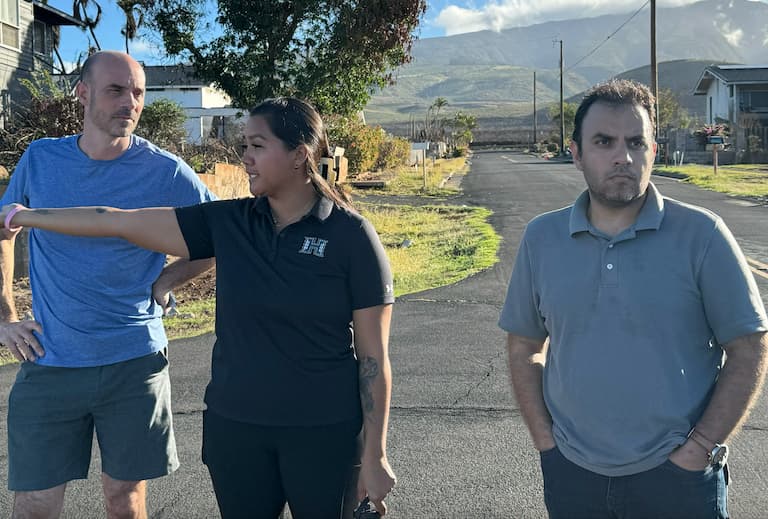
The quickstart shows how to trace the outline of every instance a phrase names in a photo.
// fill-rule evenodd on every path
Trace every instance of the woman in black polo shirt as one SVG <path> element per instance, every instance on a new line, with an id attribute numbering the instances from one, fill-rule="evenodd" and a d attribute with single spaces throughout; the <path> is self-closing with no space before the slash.
<path id="1" fill-rule="evenodd" d="M 203 427 L 203 462 L 208 466 L 222 517 L 276 518 L 288 501 L 294 518 L 339 518 L 345 485 L 356 457 L 356 439 L 362 427 L 364 439 L 357 497 L 368 496 L 380 512 L 385 512 L 383 500 L 396 482 L 385 453 L 391 382 L 388 341 L 393 296 L 391 270 L 374 228 L 351 208 L 345 196 L 325 181 L 318 172 L 320 158 L 330 156 L 322 120 L 309 104 L 291 97 L 267 100 L 251 110 L 245 130 L 244 164 L 254 198 L 213 202 L 185 208 L 157 208 L 125 211 L 111 208 L 33 209 L 7 205 L 0 215 L 8 229 L 22 225 L 84 236 L 118 236 L 145 248 L 192 259 L 217 258 L 216 342 L 212 353 L 212 376 L 206 391 Z"/>

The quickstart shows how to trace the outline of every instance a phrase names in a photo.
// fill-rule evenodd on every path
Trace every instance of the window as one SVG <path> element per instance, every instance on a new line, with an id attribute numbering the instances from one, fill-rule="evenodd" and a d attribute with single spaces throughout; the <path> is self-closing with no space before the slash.
<path id="1" fill-rule="evenodd" d="M 40 54 L 48 54 L 47 49 L 48 49 L 47 40 L 47 25 L 39 21 L 34 21 L 33 28 L 33 49 L 35 53 Z"/>
<path id="2" fill-rule="evenodd" d="M 0 44 L 19 49 L 18 8 L 18 0 L 0 0 Z"/>
<path id="3" fill-rule="evenodd" d="M 739 97 L 740 101 L 740 110 L 746 112 L 768 112 L 768 91 L 742 91 Z"/>
<path id="4" fill-rule="evenodd" d="M 754 111 L 768 111 L 768 91 L 760 91 L 756 92 L 751 92 L 751 106 Z"/>

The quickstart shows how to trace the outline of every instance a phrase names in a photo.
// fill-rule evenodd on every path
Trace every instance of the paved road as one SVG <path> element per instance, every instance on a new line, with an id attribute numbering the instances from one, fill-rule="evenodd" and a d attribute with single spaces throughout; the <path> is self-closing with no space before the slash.
<path id="1" fill-rule="evenodd" d="M 433 518 L 544 518 L 537 459 L 509 388 L 505 365 L 504 336 L 496 324 L 512 262 L 524 224 L 540 212 L 568 205 L 584 187 L 582 177 L 571 164 L 554 164 L 507 152 L 485 152 L 474 155 L 471 173 L 463 181 L 464 195 L 451 202 L 486 206 L 495 211 L 490 221 L 503 237 L 499 263 L 488 271 L 450 286 L 404 297 L 397 302 L 391 344 L 395 383 L 390 435 L 390 457 L 400 481 L 390 501 L 392 519 Z M 172 343 L 171 354 L 176 430 L 183 467 L 172 476 L 151 482 L 149 505 L 152 518 L 218 518 L 208 476 L 199 460 L 202 395 L 208 375 L 211 336 Z M 764 398 L 743 432 L 733 444 L 731 510 L 735 518 L 764 518 L 768 509 L 768 487 L 764 467 L 768 466 L 768 453 L 765 448 L 768 414 Z M 654 178 L 662 193 L 710 208 L 723 215 L 749 256 L 768 264 L 768 207 L 758 207 L 664 178 Z M 90 481 L 72 483 L 65 507 L 64 518 L 103 517 L 95 458 Z M 0 415 L 5 416 L 5 404 L 15 368 L 0 368 Z M 0 433 L 0 480 L 6 478 L 5 435 Z M 10 495 L 0 491 L 0 516 L 9 516 Z M 764 299 L 768 296 L 768 280 L 758 277 Z"/>

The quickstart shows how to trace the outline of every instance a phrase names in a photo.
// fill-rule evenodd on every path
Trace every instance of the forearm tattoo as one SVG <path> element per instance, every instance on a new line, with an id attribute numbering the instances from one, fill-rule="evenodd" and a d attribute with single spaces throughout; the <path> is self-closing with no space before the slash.
<path id="1" fill-rule="evenodd" d="M 367 418 L 374 409 L 375 405 L 372 391 L 372 387 L 376 378 L 379 374 L 379 365 L 376 359 L 372 357 L 364 357 L 359 360 L 359 388 L 362 408 L 363 412 Z"/>

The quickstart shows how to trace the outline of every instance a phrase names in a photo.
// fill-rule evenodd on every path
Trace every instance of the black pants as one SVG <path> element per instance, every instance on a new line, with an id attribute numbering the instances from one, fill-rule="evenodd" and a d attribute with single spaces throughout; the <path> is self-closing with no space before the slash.
<path id="1" fill-rule="evenodd" d="M 203 420 L 203 461 L 208 467 L 222 518 L 276 519 L 287 501 L 294 519 L 337 519 L 341 517 L 345 488 L 356 459 L 357 438 L 361 425 L 358 420 L 325 426 L 307 427 L 267 427 L 229 420 L 205 410 Z"/>

